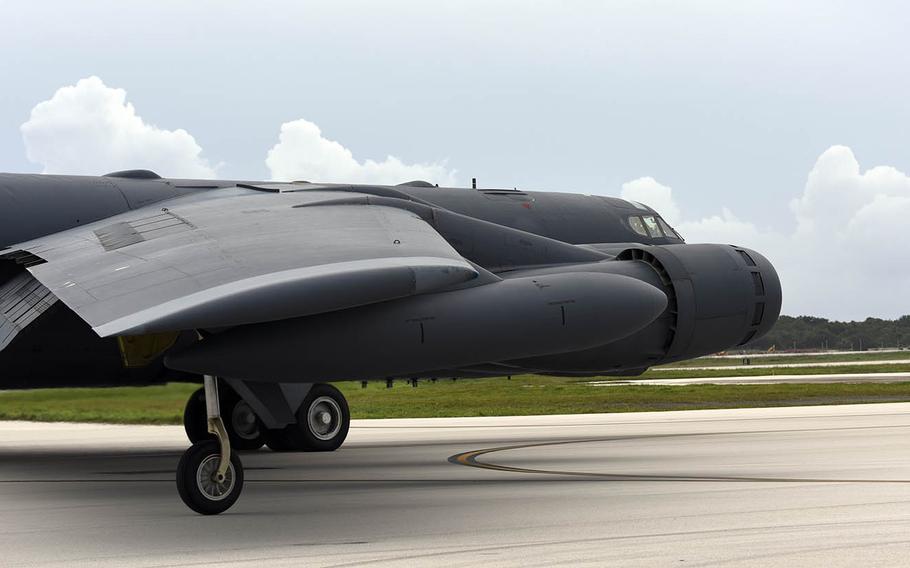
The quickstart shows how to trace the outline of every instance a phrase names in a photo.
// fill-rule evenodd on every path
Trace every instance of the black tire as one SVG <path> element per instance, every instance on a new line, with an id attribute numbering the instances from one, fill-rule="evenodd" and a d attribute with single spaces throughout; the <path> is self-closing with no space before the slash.
<path id="1" fill-rule="evenodd" d="M 306 451 L 334 451 L 342 445 L 348 433 L 350 425 L 350 413 L 346 399 L 338 389 L 328 384 L 316 384 L 310 390 L 297 412 L 297 424 L 288 427 L 285 432 L 296 448 Z M 322 424 L 316 417 L 329 415 L 329 422 Z"/>
<path id="2" fill-rule="evenodd" d="M 186 434 L 189 440 L 193 444 L 206 440 L 214 440 L 214 437 L 208 432 L 207 425 L 207 414 L 205 400 L 204 389 L 200 388 L 189 397 L 184 410 L 183 422 Z"/>
<path id="3" fill-rule="evenodd" d="M 242 491 L 244 478 L 242 464 L 236 452 L 231 452 L 231 465 L 227 472 L 225 482 L 217 483 L 206 474 L 216 471 L 220 461 L 220 452 L 218 443 L 213 441 L 203 441 L 194 444 L 183 454 L 177 467 L 176 482 L 179 495 L 185 504 L 195 512 L 205 515 L 219 514 L 231 507 L 239 497 Z"/>
<path id="4" fill-rule="evenodd" d="M 220 396 L 221 414 L 228 433 L 232 449 L 244 451 L 252 451 L 261 448 L 265 441 L 263 434 L 264 428 L 250 406 L 238 395 L 232 389 L 222 388 L 224 396 Z"/>
<path id="5" fill-rule="evenodd" d="M 239 415 L 247 415 L 253 411 L 238 395 L 223 382 L 219 384 L 220 396 L 221 415 L 228 433 L 232 449 L 249 451 L 259 449 L 264 444 L 263 429 L 258 419 L 253 414 L 254 422 L 250 423 L 246 420 L 242 422 L 238 421 L 238 409 L 245 407 Z M 214 436 L 208 432 L 207 417 L 204 389 L 200 388 L 192 394 L 187 403 L 184 412 L 184 428 L 190 443 L 195 443 L 206 440 L 215 440 Z"/>

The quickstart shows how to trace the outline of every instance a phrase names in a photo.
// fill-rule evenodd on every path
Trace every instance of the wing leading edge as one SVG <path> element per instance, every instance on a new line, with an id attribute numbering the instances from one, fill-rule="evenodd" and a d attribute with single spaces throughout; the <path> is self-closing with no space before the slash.
<path id="1" fill-rule="evenodd" d="M 126 214 L 13 247 L 34 254 L 47 262 L 28 267 L 36 279 L 92 326 L 100 336 L 123 335 L 250 324 L 320 313 L 418 294 L 460 284 L 477 277 L 478 272 L 429 225 L 412 212 L 382 206 L 298 208 L 293 205 L 335 198 L 332 192 L 281 194 L 232 189 L 182 198 Z"/>

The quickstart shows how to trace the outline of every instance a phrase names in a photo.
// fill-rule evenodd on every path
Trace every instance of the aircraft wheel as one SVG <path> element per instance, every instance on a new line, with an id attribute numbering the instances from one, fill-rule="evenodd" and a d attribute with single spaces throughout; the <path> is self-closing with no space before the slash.
<path id="1" fill-rule="evenodd" d="M 240 450 L 255 450 L 261 447 L 265 441 L 262 432 L 261 424 L 250 405 L 231 390 L 223 387 L 220 399 L 221 414 L 225 419 L 225 425 L 233 448 Z M 191 395 L 184 410 L 184 426 L 187 436 L 191 443 L 215 439 L 208 431 L 204 389 L 200 388 Z"/>
<path id="2" fill-rule="evenodd" d="M 297 411 L 297 422 L 279 430 L 267 430 L 264 435 L 266 445 L 271 449 L 278 452 L 297 451 L 333 451 L 342 445 L 347 435 L 350 424 L 350 415 L 347 401 L 338 389 L 328 384 L 315 384 Z"/>
<path id="3" fill-rule="evenodd" d="M 207 428 L 207 418 L 205 400 L 204 389 L 200 388 L 189 397 L 184 410 L 183 422 L 186 434 L 190 442 L 194 444 L 204 440 L 213 439 Z"/>
<path id="4" fill-rule="evenodd" d="M 237 395 L 231 400 L 227 401 L 230 408 L 222 408 L 223 415 L 228 417 L 227 428 L 232 447 L 249 451 L 259 449 L 265 443 L 260 422 L 251 406 Z M 225 406 L 224 401 L 221 406 Z"/>
<path id="5" fill-rule="evenodd" d="M 346 399 L 338 389 L 328 384 L 316 384 L 311 389 L 297 413 L 298 423 L 294 425 L 291 436 L 296 446 L 306 451 L 333 451 L 340 447 L 348 434 L 350 423 L 350 413 Z"/>
<path id="6" fill-rule="evenodd" d="M 205 515 L 219 514 L 232 506 L 240 496 L 244 480 L 242 464 L 236 452 L 231 452 L 230 464 L 223 479 L 217 479 L 217 471 L 221 462 L 219 444 L 215 441 L 207 440 L 193 444 L 182 456 L 177 468 L 176 480 L 178 492 L 184 503 L 195 512 Z"/>

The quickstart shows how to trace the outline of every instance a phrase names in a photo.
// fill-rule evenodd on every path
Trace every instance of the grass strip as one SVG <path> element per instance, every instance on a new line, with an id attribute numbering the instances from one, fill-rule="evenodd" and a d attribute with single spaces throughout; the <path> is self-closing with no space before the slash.
<path id="1" fill-rule="evenodd" d="M 626 385 L 611 387 L 592 387 L 584 380 L 525 375 L 507 380 L 503 378 L 492 379 L 421 381 L 416 389 L 399 380 L 392 389 L 386 389 L 384 381 L 372 382 L 363 390 L 358 382 L 336 383 L 348 399 L 354 418 L 440 417 L 593 413 L 863 403 L 910 401 L 910 382 L 892 383 L 868 383 L 662 386 Z M 13 420 L 93 422 L 139 424 L 181 424 L 184 403 L 198 385 L 181 383 L 170 383 L 162 386 L 106 388 L 48 389 L 29 391 L 9 391 L 0 393 L 0 419 Z"/>

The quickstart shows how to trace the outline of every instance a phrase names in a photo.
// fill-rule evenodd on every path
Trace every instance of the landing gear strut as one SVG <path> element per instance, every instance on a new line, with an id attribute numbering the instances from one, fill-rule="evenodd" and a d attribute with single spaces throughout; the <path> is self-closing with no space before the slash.
<path id="1" fill-rule="evenodd" d="M 263 435 L 264 429 L 251 406 L 223 382 L 219 389 L 219 400 L 220 414 L 224 417 L 225 425 L 233 449 L 246 451 L 259 449 L 266 441 Z M 184 412 L 184 427 L 188 438 L 192 443 L 213 439 L 208 429 L 206 406 L 205 388 L 201 388 L 192 394 L 187 403 Z"/>
<path id="2" fill-rule="evenodd" d="M 215 436 L 216 441 L 205 439 L 196 442 L 184 453 L 177 467 L 176 482 L 179 495 L 186 505 L 198 513 L 208 515 L 221 513 L 231 507 L 240 495 L 243 485 L 243 467 L 237 454 L 231 450 L 231 441 L 221 416 L 221 406 L 219 402 L 217 379 L 213 376 L 207 374 L 204 378 L 204 397 L 206 409 L 208 432 Z"/>

